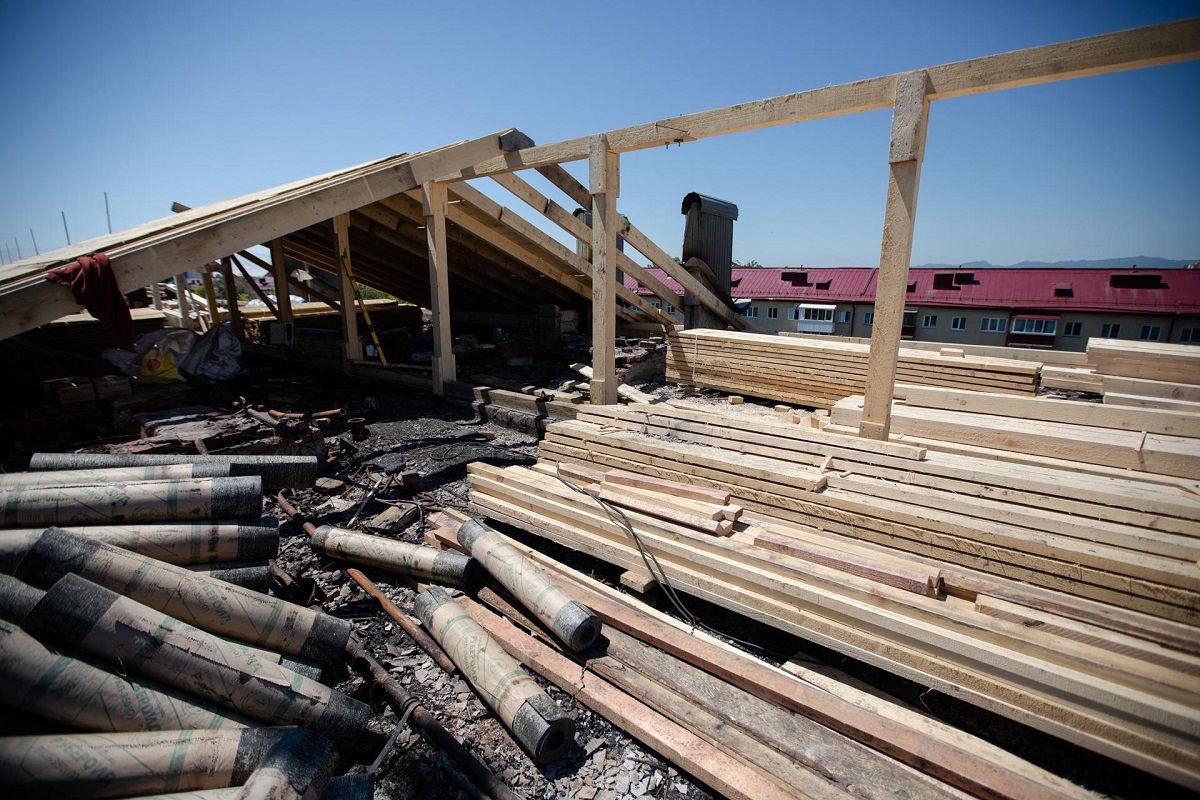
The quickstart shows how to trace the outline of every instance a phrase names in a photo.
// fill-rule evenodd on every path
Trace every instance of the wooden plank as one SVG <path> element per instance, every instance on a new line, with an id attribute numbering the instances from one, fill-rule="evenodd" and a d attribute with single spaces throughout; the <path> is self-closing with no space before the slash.
<path id="1" fill-rule="evenodd" d="M 1185 414 L 1193 414 L 1200 415 L 1200 403 L 1154 397 L 1148 397 L 1115 393 L 1105 393 L 1103 400 L 1105 404 L 1123 408 L 1130 407 L 1181 412 Z"/>
<path id="2" fill-rule="evenodd" d="M 619 164 L 617 154 L 609 148 L 607 139 L 602 135 L 590 139 L 590 191 L 593 201 L 592 247 L 592 364 L 593 374 L 590 386 L 590 395 L 592 404 L 612 404 L 617 402 L 618 396 L 615 369 L 615 299 L 617 236 L 619 221 L 616 204 L 619 193 Z"/>
<path id="3" fill-rule="evenodd" d="M 1122 376 L 1105 375 L 1101 376 L 1104 393 L 1127 394 L 1146 397 L 1152 397 L 1196 403 L 1200 403 L 1200 386 L 1185 384 L 1174 381 L 1149 380 Z"/>
<path id="4" fill-rule="evenodd" d="M 425 221 L 427 240 L 433 333 L 433 367 L 432 378 L 434 395 L 443 395 L 445 383 L 456 379 L 455 357 L 452 351 L 449 293 L 449 266 L 446 237 L 447 188 L 445 183 L 434 182 L 422 184 L 422 205 Z"/>
<path id="5" fill-rule="evenodd" d="M 278 308 L 278 319 L 282 322 L 289 322 L 293 320 L 293 314 L 284 254 L 282 239 L 274 239 L 270 241 L 271 263 L 271 272 L 274 278 L 276 290 L 276 300 Z"/>
<path id="6" fill-rule="evenodd" d="M 838 569 L 891 586 L 919 594 L 935 597 L 940 594 L 942 587 L 942 578 L 937 572 L 907 569 L 841 552 L 835 549 L 804 542 L 768 531 L 757 531 L 754 535 L 754 542 L 757 546 Z"/>
<path id="7" fill-rule="evenodd" d="M 600 499 L 606 502 L 656 517 L 715 536 L 728 536 L 732 531 L 732 523 L 724 520 L 706 519 L 663 501 L 657 501 L 631 490 L 624 490 L 619 487 L 594 485 Z"/>
<path id="8" fill-rule="evenodd" d="M 358 335 L 356 301 L 353 283 L 346 271 L 345 263 L 339 263 L 338 274 L 340 295 L 339 300 L 343 339 L 343 356 L 345 361 L 360 361 L 363 357 L 362 346 Z M 333 218 L 332 222 L 335 238 L 335 257 L 340 262 L 350 262 L 349 214 L 342 214 Z"/>
<path id="9" fill-rule="evenodd" d="M 1069 367 L 1088 368 L 1086 353 L 1078 352 L 1018 347 L 978 345 L 955 343 L 952 349 L 961 351 L 964 355 L 1037 362 L 1046 365 Z M 829 340 L 870 345 L 870 338 L 808 333 L 795 331 L 779 331 L 778 336 L 790 338 L 812 339 L 818 341 Z M 903 350 L 921 350 L 940 352 L 947 348 L 946 344 L 941 342 L 906 339 L 902 344 Z"/>
<path id="10" fill-rule="evenodd" d="M 931 101 L 1191 60 L 1200 53 L 1200 21 L 1189 19 L 947 64 L 928 68 Z M 893 105 L 899 75 L 891 75 L 664 119 L 607 132 L 610 150 L 628 152 L 765 127 L 885 109 Z M 469 178 L 578 160 L 588 157 L 589 138 L 582 137 L 551 144 L 527 148 L 502 158 L 493 158 L 458 171 L 457 178 Z"/>
<path id="11" fill-rule="evenodd" d="M 1194 438 L 1200 436 L 1200 415 L 1192 416 L 1165 410 L 1127 408 L 1074 401 L 1041 398 L 1033 399 L 979 392 L 963 392 L 934 387 L 897 384 L 895 391 L 896 396 L 904 399 L 906 406 L 970 412 L 1026 419 L 1174 435 Z"/>
<path id="12" fill-rule="evenodd" d="M 603 475 L 603 483 L 645 489 L 676 497 L 701 501 L 723 506 L 729 503 L 731 496 L 729 492 L 714 490 L 669 480 L 639 474 L 622 470 L 610 470 Z"/>
<path id="13" fill-rule="evenodd" d="M 220 262 L 223 281 L 226 297 L 226 304 L 228 309 L 230 328 L 239 340 L 245 340 L 245 331 L 239 306 L 238 291 L 234 277 L 231 257 L 224 257 Z M 214 296 L 212 303 L 214 307 L 218 304 Z"/>
<path id="14" fill-rule="evenodd" d="M 1166 381 L 1194 386 L 1200 384 L 1200 349 L 1189 345 L 1109 339 L 1092 338 L 1088 340 L 1087 353 L 1089 361 L 1100 374 L 1147 380 Z"/>

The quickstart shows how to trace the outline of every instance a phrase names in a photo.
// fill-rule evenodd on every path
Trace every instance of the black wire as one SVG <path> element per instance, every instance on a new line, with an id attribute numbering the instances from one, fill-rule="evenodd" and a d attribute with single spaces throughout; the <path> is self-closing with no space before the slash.
<path id="1" fill-rule="evenodd" d="M 705 623 L 685 606 L 654 554 L 648 551 L 625 514 L 621 509 L 610 503 L 592 495 L 581 487 L 555 474 L 561 483 L 598 503 L 613 522 L 623 528 L 633 541 L 650 575 L 659 583 L 668 599 L 687 624 L 694 628 L 733 642 L 759 653 L 767 653 L 766 649 L 758 644 L 738 638 L 712 627 Z"/>

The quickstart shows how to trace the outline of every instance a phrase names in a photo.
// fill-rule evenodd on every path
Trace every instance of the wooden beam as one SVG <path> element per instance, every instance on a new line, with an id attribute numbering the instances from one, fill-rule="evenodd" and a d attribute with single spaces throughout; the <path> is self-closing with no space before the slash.
<path id="1" fill-rule="evenodd" d="M 231 258 L 227 257 L 221 260 L 221 270 L 226 296 L 230 327 L 238 340 L 242 340 L 245 336 L 245 332 L 240 311 L 238 297 L 238 290 L 234 278 Z M 214 296 L 210 310 L 218 305 Z"/>
<path id="2" fill-rule="evenodd" d="M 590 386 L 591 403 L 609 405 L 618 402 L 618 386 L 615 371 L 615 298 L 617 231 L 620 223 L 615 204 L 619 193 L 619 156 L 609 149 L 606 137 L 599 135 L 590 140 L 590 189 L 593 200 L 592 250 L 592 358 L 593 376 Z"/>
<path id="3" fill-rule="evenodd" d="M 343 352 L 348 367 L 348 362 L 363 360 L 363 351 L 358 335 L 356 302 L 353 283 L 346 271 L 345 263 L 350 262 L 349 213 L 336 215 L 332 221 L 335 238 L 335 251 L 339 266 L 340 307 L 343 332 Z"/>
<path id="4" fill-rule="evenodd" d="M 443 395 L 445 382 L 456 380 L 455 358 L 452 352 L 449 297 L 449 268 L 446 239 L 447 190 L 445 183 L 431 182 L 422 185 L 422 203 L 427 235 L 433 335 L 433 392 L 437 395 Z"/>
<path id="5" fill-rule="evenodd" d="M 1200 17 L 983 57 L 929 68 L 930 99 L 937 100 L 1192 60 L 1200 56 Z M 885 109 L 893 104 L 900 75 L 889 75 L 695 113 L 606 132 L 609 149 L 618 153 L 663 146 L 742 131 Z M 589 136 L 525 149 L 502 158 L 491 158 L 460 170 L 455 178 L 462 179 L 559 164 L 589 158 Z"/>
<path id="6" fill-rule="evenodd" d="M 896 368 L 898 358 L 921 170 L 929 112 L 929 75 L 922 70 L 901 76 L 897 82 L 889 160 L 889 177 L 880 260 L 874 307 L 874 318 L 860 436 L 879 441 L 887 441 Z"/>
<path id="7" fill-rule="evenodd" d="M 174 275 L 174 284 L 181 324 L 189 330 L 195 330 L 196 324 L 191 315 L 191 310 L 187 295 L 186 273 L 182 273 Z"/>
<path id="8" fill-rule="evenodd" d="M 216 265 L 211 264 L 202 272 L 202 276 L 205 292 L 205 298 L 207 302 L 208 328 L 222 323 L 223 319 L 215 290 L 215 285 L 213 277 L 213 271 Z"/>
<path id="9" fill-rule="evenodd" d="M 239 284 L 247 286 L 255 296 L 257 296 L 276 318 L 280 317 L 277 307 L 259 286 L 237 256 L 234 255 L 230 257 L 233 264 L 239 271 L 242 275 L 242 279 L 238 280 L 235 275 L 235 279 Z"/>
<path id="10" fill-rule="evenodd" d="M 282 240 L 277 238 L 271 241 L 270 245 L 271 255 L 271 272 L 274 278 L 276 290 L 276 301 L 278 309 L 277 318 L 282 322 L 290 322 L 293 318 L 289 287 L 288 276 L 285 266 L 285 259 Z"/>

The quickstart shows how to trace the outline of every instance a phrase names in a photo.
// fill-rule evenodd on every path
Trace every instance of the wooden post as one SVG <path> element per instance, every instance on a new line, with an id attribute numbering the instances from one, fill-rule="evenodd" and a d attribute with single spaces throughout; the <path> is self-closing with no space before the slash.
<path id="1" fill-rule="evenodd" d="M 245 333 L 238 298 L 238 290 L 234 278 L 233 267 L 231 258 L 226 257 L 221 260 L 221 272 L 225 290 L 229 316 L 230 329 L 240 341 L 244 339 Z M 217 308 L 214 296 L 210 309 Z"/>
<path id="2" fill-rule="evenodd" d="M 897 80 L 889 161 L 889 178 L 874 310 L 874 316 L 860 437 L 886 441 L 889 434 L 891 406 L 906 296 L 921 167 L 924 151 L 930 103 L 928 74 L 923 70 L 903 74 Z"/>
<path id="3" fill-rule="evenodd" d="M 333 218 L 332 222 L 336 240 L 335 245 L 338 261 L 338 270 L 343 337 L 345 368 L 349 371 L 349 362 L 363 359 L 362 345 L 359 341 L 357 321 L 357 306 L 354 289 L 349 277 L 346 273 L 346 263 L 350 261 L 349 222 L 349 214 L 341 214 Z"/>
<path id="4" fill-rule="evenodd" d="M 162 293 L 160 283 L 156 281 L 150 285 L 150 289 L 152 305 L 156 310 L 162 310 Z"/>
<path id="5" fill-rule="evenodd" d="M 180 322 L 183 327 L 189 330 L 195 330 L 195 325 L 191 317 L 190 304 L 188 300 L 188 292 L 186 278 L 186 274 L 179 274 L 174 276 L 175 289 Z"/>
<path id="6" fill-rule="evenodd" d="M 209 320 L 208 325 L 209 328 L 221 324 L 222 318 L 218 299 L 215 290 L 213 275 L 213 270 L 216 264 L 209 264 L 202 274 L 205 292 L 205 300 L 207 304 L 206 308 Z"/>
<path id="7" fill-rule="evenodd" d="M 449 273 L 446 237 L 447 187 L 444 183 L 428 182 L 422 185 L 422 204 L 427 236 L 433 333 L 433 367 L 432 382 L 434 395 L 443 395 L 445 382 L 456 380 L 456 366 L 452 348 L 448 289 Z"/>
<path id="8" fill-rule="evenodd" d="M 610 150 L 606 136 L 599 134 L 591 137 L 589 142 L 590 164 L 590 188 L 593 204 L 592 247 L 592 305 L 593 375 L 590 387 L 591 403 L 611 405 L 618 402 L 617 383 L 615 373 L 616 288 L 615 283 L 618 250 L 617 239 L 621 221 L 617 213 L 616 202 L 619 192 L 619 155 Z"/>
<path id="9" fill-rule="evenodd" d="M 282 239 L 274 239 L 270 244 L 273 277 L 275 283 L 276 301 L 279 322 L 291 322 L 293 318 L 290 297 L 290 291 L 286 273 Z"/>

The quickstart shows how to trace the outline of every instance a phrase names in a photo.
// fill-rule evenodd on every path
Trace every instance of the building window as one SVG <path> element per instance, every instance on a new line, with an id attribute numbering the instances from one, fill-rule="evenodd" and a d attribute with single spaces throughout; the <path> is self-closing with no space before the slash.
<path id="1" fill-rule="evenodd" d="M 768 307 L 767 312 L 767 319 L 778 319 L 778 307 Z"/>
<path id="2" fill-rule="evenodd" d="M 1081 336 L 1082 330 L 1082 322 L 1069 322 L 1064 325 L 1063 337 L 1077 338 Z"/>
<path id="3" fill-rule="evenodd" d="M 929 314 L 923 316 L 923 328 L 929 329 L 937 327 L 937 315 L 927 315 Z"/>
<path id="4" fill-rule="evenodd" d="M 1179 342 L 1187 344 L 1200 344 L 1200 328 L 1185 328 L 1181 330 L 1180 335 Z"/>
<path id="5" fill-rule="evenodd" d="M 851 310 L 838 311 L 838 316 L 837 321 L 840 323 L 847 324 L 852 322 L 853 314 Z"/>
<path id="6" fill-rule="evenodd" d="M 788 313 L 788 320 L 795 321 L 800 319 L 800 308 L 791 308 Z"/>
<path id="7" fill-rule="evenodd" d="M 952 317 L 951 330 L 961 331 L 966 329 L 966 317 L 958 317 Z"/>
<path id="8" fill-rule="evenodd" d="M 651 302 L 655 309 L 662 309 L 662 304 L 660 300 L 655 300 Z"/>
<path id="9" fill-rule="evenodd" d="M 1120 334 L 1120 324 L 1106 324 L 1108 323 L 1102 325 L 1101 338 L 1118 338 Z"/>
<path id="10" fill-rule="evenodd" d="M 1018 333 L 1051 336 L 1055 335 L 1057 327 L 1057 320 L 1018 318 L 1013 320 L 1012 329 L 1012 333 Z"/>
<path id="11" fill-rule="evenodd" d="M 863 319 L 865 325 L 873 325 L 874 311 L 869 311 L 864 313 L 864 321 Z"/>
<path id="12" fill-rule="evenodd" d="M 667 304 L 666 308 L 666 312 L 669 314 L 674 314 L 676 310 L 674 306 L 671 304 Z"/>
<path id="13" fill-rule="evenodd" d="M 749 318 L 758 318 L 758 307 L 749 306 L 742 311 L 742 316 Z"/>
<path id="14" fill-rule="evenodd" d="M 1143 341 L 1159 341 L 1161 337 L 1161 327 L 1157 325 L 1144 325 L 1141 329 L 1139 339 Z"/>
<path id="15" fill-rule="evenodd" d="M 981 326 L 980 330 L 983 332 L 998 333 L 1005 333 L 1007 320 L 1004 318 L 985 318 L 981 318 Z"/>
<path id="16" fill-rule="evenodd" d="M 804 321 L 818 321 L 833 322 L 833 308 L 824 308 L 802 307 Z"/>

